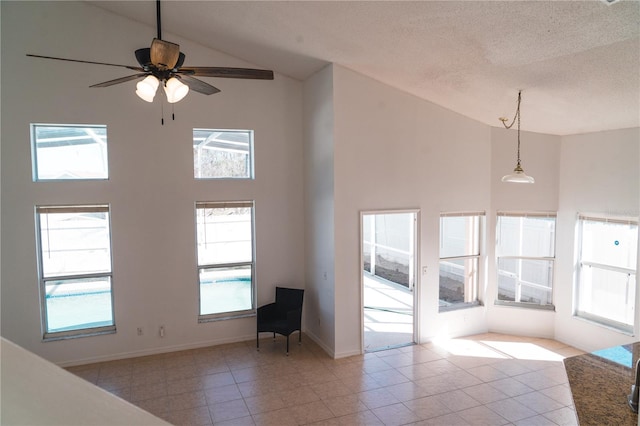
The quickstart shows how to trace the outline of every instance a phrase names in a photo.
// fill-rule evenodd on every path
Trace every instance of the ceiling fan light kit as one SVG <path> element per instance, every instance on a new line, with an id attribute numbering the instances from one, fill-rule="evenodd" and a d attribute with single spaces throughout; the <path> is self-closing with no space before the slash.
<path id="1" fill-rule="evenodd" d="M 183 84 L 177 77 L 173 77 L 166 81 L 163 87 L 168 101 L 170 103 L 175 103 L 181 100 L 188 94 L 189 90 L 189 86 Z"/>
<path id="2" fill-rule="evenodd" d="M 137 83 L 136 88 L 136 94 L 142 99 L 147 102 L 153 102 L 157 89 L 159 85 L 159 80 L 155 77 L 153 75 L 149 75 L 141 81 Z"/>
<path id="3" fill-rule="evenodd" d="M 136 74 L 92 85 L 91 87 L 107 87 L 133 80 L 144 78 L 136 84 L 136 95 L 147 102 L 153 102 L 158 87 L 161 82 L 168 102 L 173 104 L 180 101 L 189 93 L 190 89 L 201 94 L 210 95 L 221 91 L 217 88 L 193 76 L 227 78 L 274 80 L 273 71 L 258 69 L 223 67 L 182 67 L 186 55 L 181 52 L 178 44 L 162 40 L 161 33 L 160 0 L 156 0 L 157 31 L 159 35 L 153 40 L 150 48 L 143 48 L 135 50 L 135 57 L 140 66 L 132 66 L 38 55 L 26 54 L 31 57 L 118 67 L 136 71 Z"/>
<path id="4" fill-rule="evenodd" d="M 515 183 L 534 183 L 535 179 L 531 176 L 526 175 L 526 174 L 521 166 L 520 153 L 520 115 L 521 93 L 521 89 L 518 94 L 518 98 L 516 112 L 513 121 L 508 125 L 506 124 L 507 118 L 500 117 L 499 119 L 506 129 L 510 129 L 517 120 L 517 162 L 512 174 L 508 174 L 502 177 L 502 182 Z"/>

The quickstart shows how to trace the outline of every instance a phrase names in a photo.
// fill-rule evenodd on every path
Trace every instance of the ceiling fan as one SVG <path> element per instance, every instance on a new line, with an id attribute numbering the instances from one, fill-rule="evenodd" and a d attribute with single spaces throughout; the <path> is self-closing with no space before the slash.
<path id="1" fill-rule="evenodd" d="M 160 0 L 156 0 L 157 36 L 153 40 L 150 48 L 143 48 L 135 50 L 135 56 L 140 66 L 133 66 L 55 57 L 31 54 L 26 55 L 31 57 L 118 67 L 137 71 L 138 73 L 93 85 L 89 87 L 106 87 L 134 80 L 143 79 L 137 83 L 136 94 L 142 99 L 148 102 L 152 102 L 158 87 L 161 82 L 168 100 L 168 103 L 174 103 L 184 98 L 190 89 L 201 94 L 210 95 L 221 91 L 217 88 L 193 76 L 250 79 L 274 80 L 273 71 L 258 69 L 222 67 L 184 67 L 185 54 L 181 52 L 178 44 L 162 40 L 161 23 Z"/>

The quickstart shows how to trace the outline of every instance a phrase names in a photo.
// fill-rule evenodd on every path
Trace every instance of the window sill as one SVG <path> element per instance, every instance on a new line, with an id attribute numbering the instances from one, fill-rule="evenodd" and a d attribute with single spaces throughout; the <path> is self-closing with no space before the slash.
<path id="1" fill-rule="evenodd" d="M 622 325 L 618 326 L 601 320 L 597 317 L 584 315 L 574 314 L 573 317 L 574 319 L 585 322 L 589 324 L 607 329 L 613 332 L 619 333 L 624 335 L 633 337 L 635 335 L 632 327 Z"/>
<path id="2" fill-rule="evenodd" d="M 438 313 L 442 313 L 453 312 L 460 310 L 471 309 L 471 308 L 482 307 L 484 306 L 481 302 L 477 301 L 476 302 L 464 303 L 457 304 L 448 306 L 440 307 Z"/>
<path id="3" fill-rule="evenodd" d="M 116 334 L 116 329 L 115 325 L 110 327 L 106 327 L 99 329 L 88 329 L 65 332 L 49 333 L 44 333 L 42 340 L 43 342 L 47 342 L 65 340 L 79 338 L 90 337 L 109 334 Z"/>
<path id="4" fill-rule="evenodd" d="M 219 314 L 214 316 L 210 315 L 198 316 L 198 323 L 204 323 L 220 321 L 236 319 L 247 318 L 256 316 L 256 311 L 251 311 L 253 312 L 249 312 L 237 314 Z"/>
<path id="5" fill-rule="evenodd" d="M 511 307 L 527 309 L 547 311 L 555 312 L 555 305 L 551 304 L 547 305 L 542 305 L 530 303 L 514 302 L 507 301 L 495 300 L 493 305 L 500 306 Z"/>

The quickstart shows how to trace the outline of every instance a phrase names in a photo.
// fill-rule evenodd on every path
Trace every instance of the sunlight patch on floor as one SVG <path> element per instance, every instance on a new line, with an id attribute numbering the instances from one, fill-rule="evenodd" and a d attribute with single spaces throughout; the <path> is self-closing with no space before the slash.
<path id="1" fill-rule="evenodd" d="M 505 359 L 509 358 L 525 360 L 554 361 L 562 361 L 564 356 L 534 343 L 526 342 L 510 342 L 483 340 L 479 341 L 460 338 L 456 339 L 438 338 L 432 342 L 438 347 L 441 348 L 454 355 L 472 357 L 476 357 L 500 359 Z"/>
<path id="2" fill-rule="evenodd" d="M 565 357 L 550 350 L 533 343 L 523 342 L 484 341 L 482 343 L 510 356 L 515 359 L 549 361 L 562 361 Z"/>
<path id="3" fill-rule="evenodd" d="M 433 342 L 437 347 L 441 348 L 454 355 L 473 357 L 504 359 L 508 358 L 508 356 L 489 347 L 478 341 L 463 339 L 456 339 L 438 338 Z"/>

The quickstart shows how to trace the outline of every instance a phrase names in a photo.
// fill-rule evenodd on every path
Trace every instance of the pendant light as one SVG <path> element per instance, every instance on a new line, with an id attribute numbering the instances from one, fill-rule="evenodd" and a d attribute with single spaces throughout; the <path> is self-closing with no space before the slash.
<path id="1" fill-rule="evenodd" d="M 519 183 L 535 183 L 534 177 L 526 175 L 521 165 L 520 154 L 520 115 L 521 93 L 521 89 L 518 94 L 517 109 L 513 121 L 508 125 L 506 124 L 507 118 L 500 117 L 499 119 L 506 129 L 510 129 L 517 120 L 517 163 L 513 173 L 502 176 L 502 182 Z"/>

